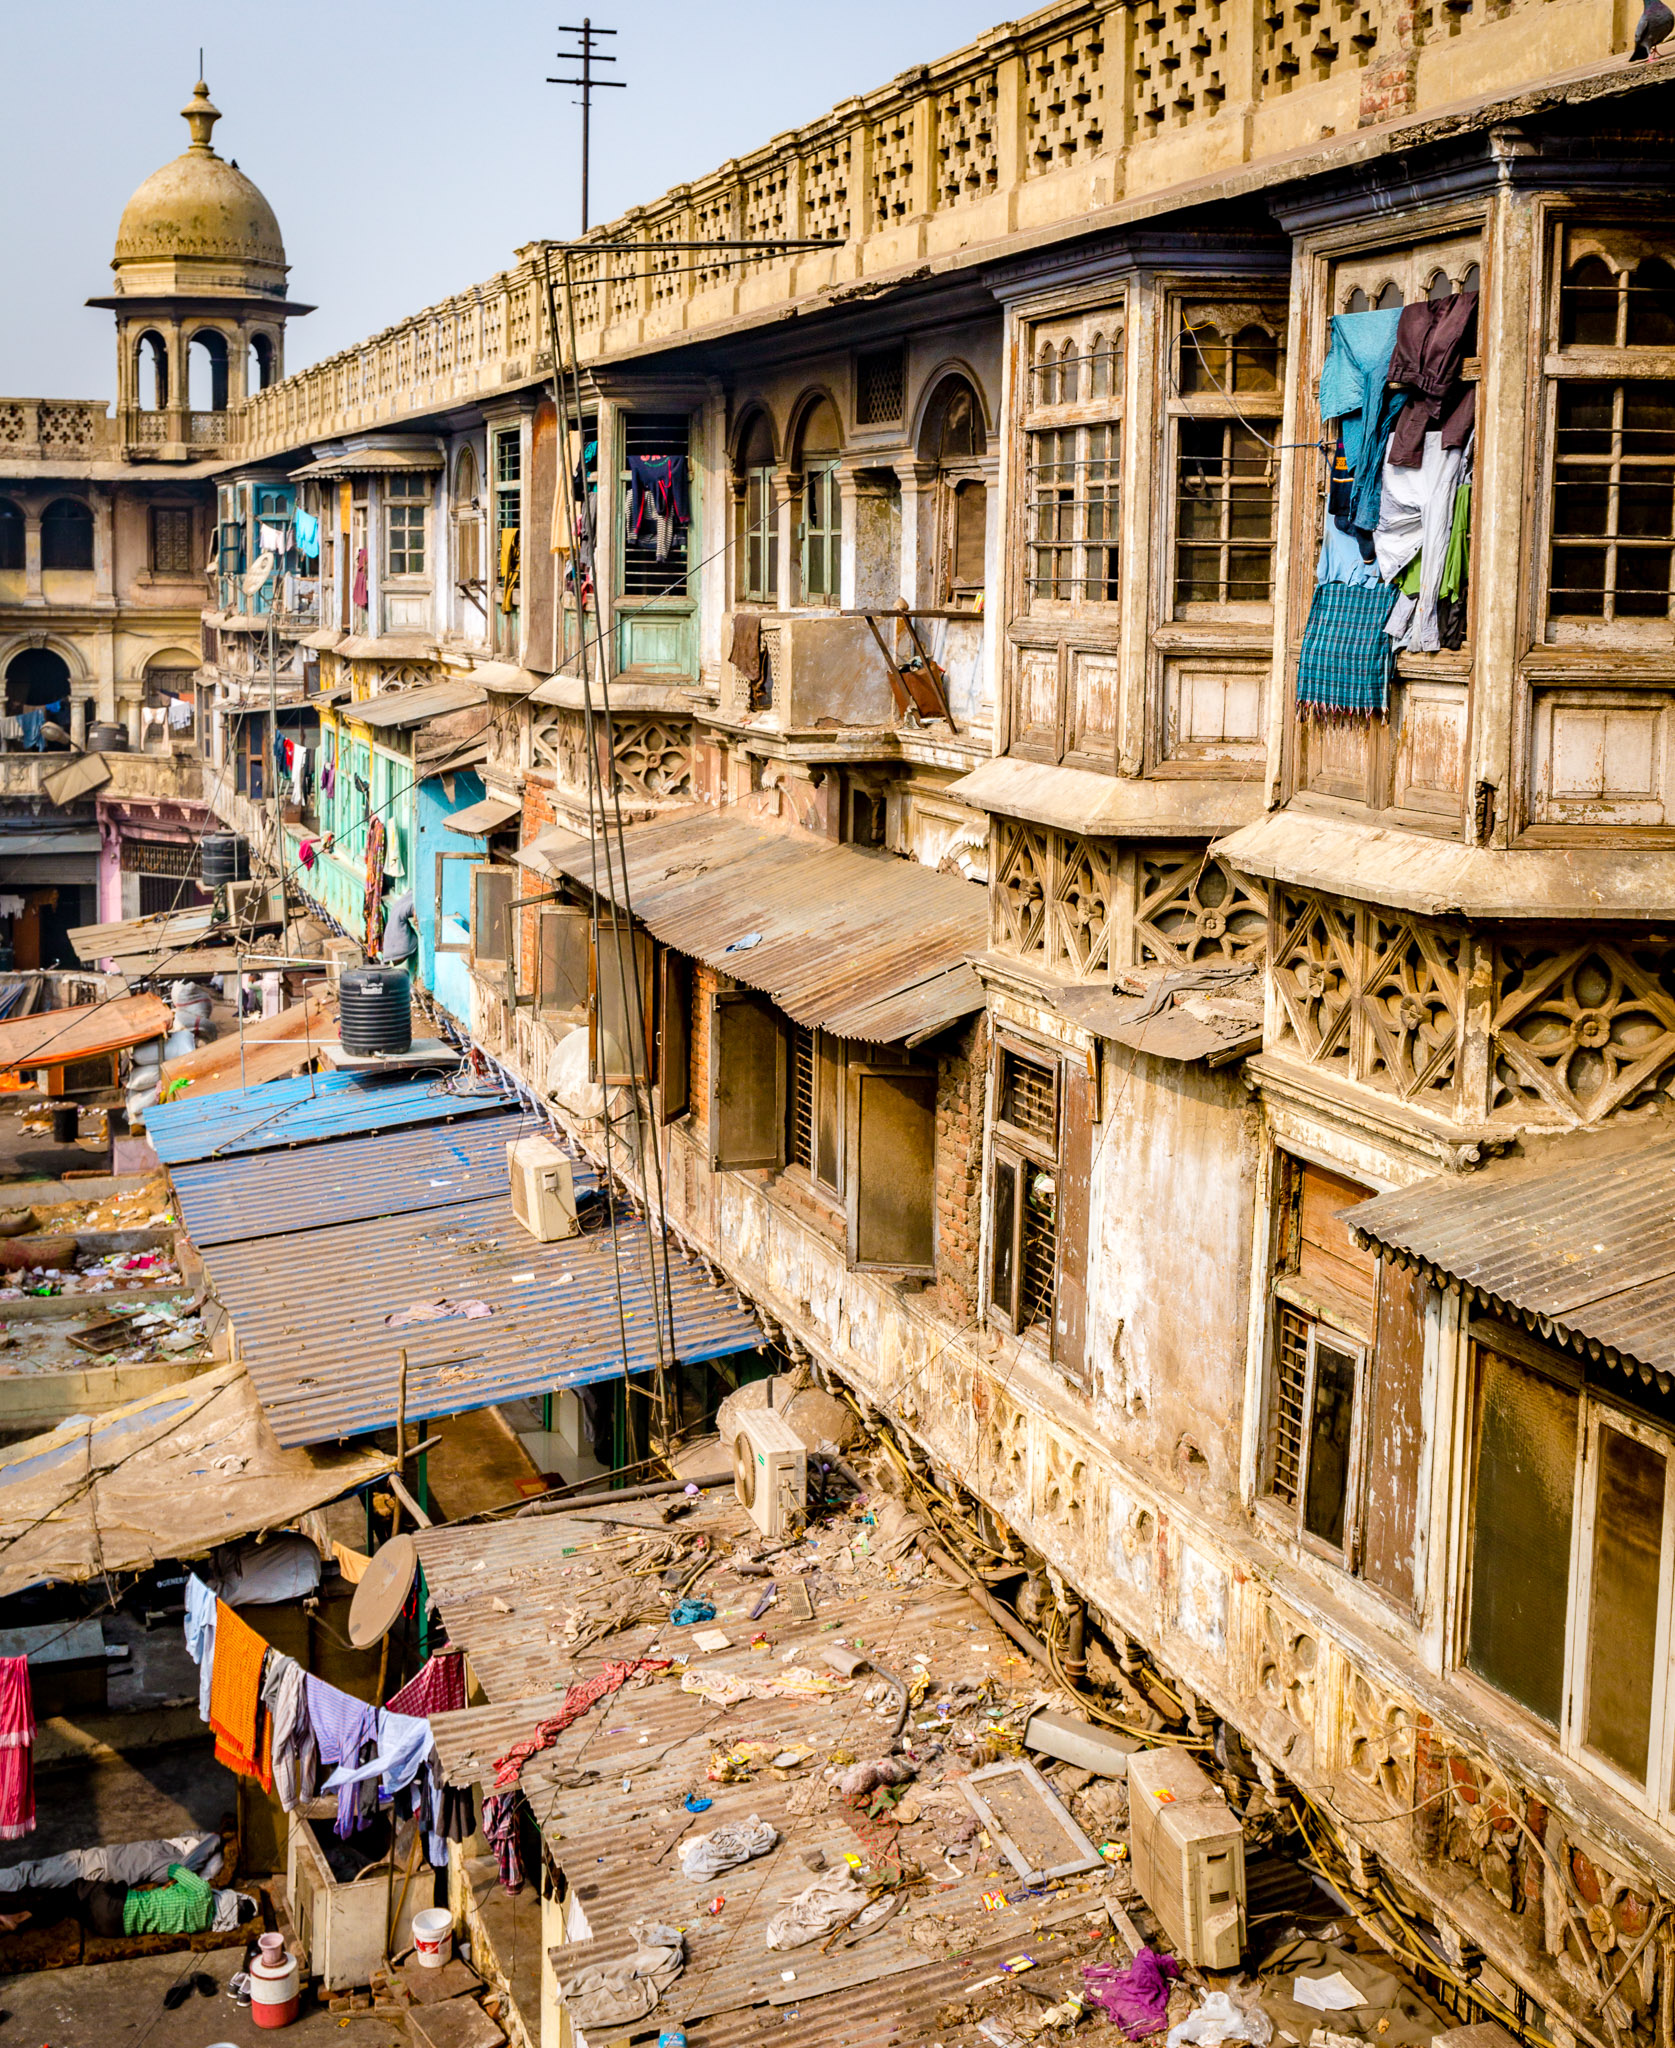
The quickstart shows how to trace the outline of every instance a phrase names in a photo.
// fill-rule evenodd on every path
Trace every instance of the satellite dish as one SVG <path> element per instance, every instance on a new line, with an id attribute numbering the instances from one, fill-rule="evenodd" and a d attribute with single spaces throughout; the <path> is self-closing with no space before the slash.
<path id="1" fill-rule="evenodd" d="M 368 1647 L 380 1641 L 399 1618 L 415 1578 L 419 1561 L 413 1535 L 405 1533 L 393 1537 L 380 1548 L 355 1589 L 348 1620 L 349 1642 L 357 1649 Z"/>
<path id="2" fill-rule="evenodd" d="M 242 587 L 245 595 L 256 595 L 272 576 L 276 558 L 271 551 L 263 551 L 255 559 L 243 576 Z"/>

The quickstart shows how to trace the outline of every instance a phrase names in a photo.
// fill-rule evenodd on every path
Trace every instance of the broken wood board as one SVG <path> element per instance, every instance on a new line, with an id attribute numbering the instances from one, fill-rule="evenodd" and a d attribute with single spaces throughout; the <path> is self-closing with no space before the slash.
<path id="1" fill-rule="evenodd" d="M 163 1037 L 173 1025 L 170 1007 L 154 995 L 138 995 L 40 1014 L 0 1024 L 0 1072 L 47 1065 L 54 1068 Z"/>
<path id="2" fill-rule="evenodd" d="M 162 1069 L 164 1097 L 173 1100 L 182 1094 L 195 1098 L 226 1090 L 259 1085 L 294 1074 L 319 1055 L 322 1034 L 335 1026 L 336 1000 L 322 993 L 312 994 L 273 1017 L 247 1020 L 242 1049 L 236 1029 L 196 1051 L 165 1063 Z M 171 1097 L 169 1091 L 174 1083 L 184 1080 L 190 1085 Z"/>
<path id="3" fill-rule="evenodd" d="M 482 1982 L 472 1969 L 456 1956 L 440 1968 L 428 1967 L 420 1963 L 416 1956 L 409 1956 L 401 1966 L 401 1981 L 415 2002 L 429 2005 L 471 1994 L 482 1988 Z"/>
<path id="4" fill-rule="evenodd" d="M 1020 1759 L 987 1766 L 959 1781 L 966 1798 L 1021 1876 L 1033 1884 L 1045 1878 L 1063 1878 L 1103 1866 L 1101 1855 L 1033 1765 Z"/>
<path id="5" fill-rule="evenodd" d="M 434 2004 L 415 2003 L 405 2014 L 416 2048 L 495 2048 L 506 2039 L 503 2030 L 472 1997 L 458 1997 Z"/>

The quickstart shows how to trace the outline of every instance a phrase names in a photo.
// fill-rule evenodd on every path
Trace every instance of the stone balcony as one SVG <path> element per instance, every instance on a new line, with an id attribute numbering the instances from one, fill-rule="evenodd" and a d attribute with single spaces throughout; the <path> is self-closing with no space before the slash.
<path id="1" fill-rule="evenodd" d="M 196 751 L 146 752 L 114 751 L 88 756 L 65 749 L 37 753 L 7 748 L 0 751 L 0 800 L 49 795 L 45 784 L 72 764 L 84 760 L 101 762 L 109 769 L 109 779 L 88 795 L 125 802 L 195 803 L 204 801 L 205 763 Z"/>
<path id="2" fill-rule="evenodd" d="M 571 257 L 579 353 L 592 360 L 769 316 L 778 308 L 882 281 L 920 265 L 950 266 L 995 252 L 1010 238 L 1041 239 L 1118 219 L 1121 207 L 1176 188 L 1183 202 L 1250 182 L 1262 162 L 1336 161 L 1365 153 L 1364 131 L 1387 126 L 1395 147 L 1431 112 L 1547 86 L 1562 74 L 1600 67 L 1627 50 L 1633 15 L 1611 0 L 1450 0 L 1446 8 L 1415 8 L 1406 0 L 1106 0 L 1059 0 L 820 118 L 591 232 L 588 240 L 632 247 Z M 253 459 L 492 394 L 551 368 L 547 273 L 562 300 L 564 271 L 550 245 L 535 243 L 514 267 L 254 395 L 233 418 L 239 455 Z M 707 258 L 677 244 L 780 237 L 831 244 L 783 256 Z"/>
<path id="3" fill-rule="evenodd" d="M 104 401 L 24 398 L 0 398 L 0 461 L 36 461 L 54 463 L 69 460 L 109 459 L 119 451 L 118 428 Z"/>

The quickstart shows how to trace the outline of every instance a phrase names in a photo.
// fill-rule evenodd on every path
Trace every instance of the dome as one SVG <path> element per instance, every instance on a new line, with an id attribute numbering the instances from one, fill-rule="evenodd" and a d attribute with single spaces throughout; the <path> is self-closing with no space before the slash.
<path id="1" fill-rule="evenodd" d="M 233 165 L 217 156 L 210 144 L 210 132 L 220 116 L 209 99 L 207 86 L 201 79 L 183 113 L 193 137 L 189 149 L 148 177 L 125 206 L 118 233 L 112 267 L 128 262 L 178 258 L 230 261 L 283 269 L 286 260 L 277 219 L 260 190 Z"/>

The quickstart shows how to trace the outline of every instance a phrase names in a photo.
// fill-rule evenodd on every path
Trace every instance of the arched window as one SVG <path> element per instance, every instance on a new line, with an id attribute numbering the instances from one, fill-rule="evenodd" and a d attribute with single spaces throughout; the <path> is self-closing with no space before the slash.
<path id="1" fill-rule="evenodd" d="M 1036 399 L 1040 405 L 1056 405 L 1059 401 L 1060 391 L 1056 349 L 1049 340 L 1043 345 L 1036 371 L 1037 384 Z"/>
<path id="2" fill-rule="evenodd" d="M 455 580 L 464 599 L 473 604 L 478 604 L 482 576 L 480 478 L 478 459 L 472 446 L 467 443 L 460 451 L 454 470 L 453 505 Z"/>
<path id="3" fill-rule="evenodd" d="M 0 571 L 21 570 L 25 567 L 25 521 L 20 506 L 8 499 L 0 499 Z"/>
<path id="4" fill-rule="evenodd" d="M 1616 273 L 1601 256 L 1587 256 L 1571 266 L 1561 286 L 1560 319 L 1562 346 L 1617 346 L 1618 282 Z"/>
<path id="5" fill-rule="evenodd" d="M 837 471 L 842 448 L 838 416 L 829 400 L 822 398 L 807 412 L 799 436 L 799 466 L 802 472 L 801 598 L 804 603 L 836 603 L 840 589 L 841 505 Z"/>
<path id="6" fill-rule="evenodd" d="M 1627 296 L 1626 344 L 1630 346 L 1651 346 L 1667 348 L 1675 344 L 1675 272 L 1666 260 L 1649 256 L 1638 265 L 1629 278 Z"/>
<path id="7" fill-rule="evenodd" d="M 777 600 L 777 522 L 775 456 L 772 422 L 766 412 L 756 412 L 740 442 L 737 471 L 740 483 L 740 516 L 739 597 L 748 602 L 770 604 Z"/>
<path id="8" fill-rule="evenodd" d="M 5 682 L 5 706 L 8 714 L 14 716 L 31 711 L 44 712 L 57 723 L 67 723 L 70 692 L 70 672 L 64 658 L 49 648 L 29 648 L 16 653 L 7 667 Z"/>
<path id="9" fill-rule="evenodd" d="M 1113 364 L 1113 351 L 1110 339 L 1102 334 L 1094 333 L 1090 355 L 1091 387 L 1089 397 L 1095 401 L 1108 399 L 1112 394 Z"/>
<path id="10" fill-rule="evenodd" d="M 87 570 L 93 567 L 93 517 L 90 507 L 83 501 L 65 498 L 51 502 L 41 516 L 42 570 Z"/>
<path id="11" fill-rule="evenodd" d="M 136 342 L 136 397 L 141 410 L 160 411 L 169 405 L 169 369 L 167 345 L 162 335 L 153 330 L 143 333 Z"/>
<path id="12" fill-rule="evenodd" d="M 225 336 L 213 329 L 204 329 L 195 334 L 190 343 L 188 359 L 188 389 L 190 410 L 200 412 L 225 412 L 228 402 L 228 348 Z"/>
<path id="13" fill-rule="evenodd" d="M 269 335 L 258 333 L 250 338 L 247 366 L 247 391 L 252 393 L 266 389 L 274 382 L 275 359 L 274 343 Z"/>
<path id="14" fill-rule="evenodd" d="M 944 604 L 976 604 L 984 590 L 988 495 L 985 478 L 970 471 L 985 452 L 985 433 L 980 401 L 969 380 L 955 372 L 944 378 L 932 394 L 920 433 L 920 459 L 935 462 L 938 469 L 938 579 Z M 1069 396 L 1076 392 L 1074 356 L 1078 343 L 1067 339 L 1060 351 L 1059 377 L 1070 377 Z"/>

